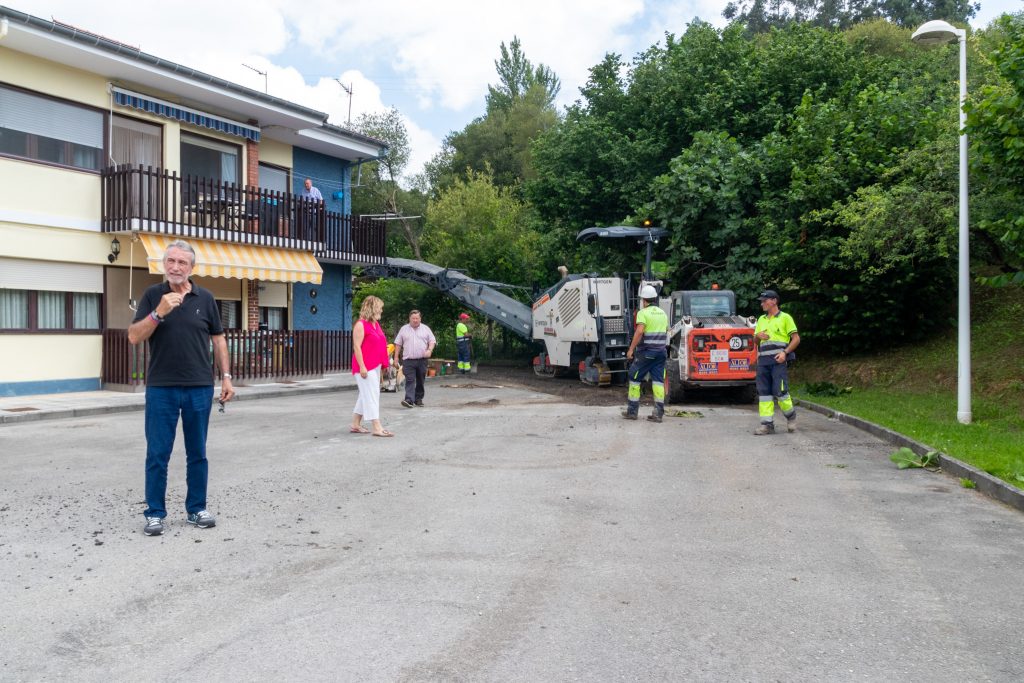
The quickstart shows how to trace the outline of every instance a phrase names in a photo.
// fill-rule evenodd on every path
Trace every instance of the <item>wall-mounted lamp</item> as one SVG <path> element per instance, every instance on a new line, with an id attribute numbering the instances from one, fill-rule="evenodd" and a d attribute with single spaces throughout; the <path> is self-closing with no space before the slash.
<path id="1" fill-rule="evenodd" d="M 108 262 L 113 263 L 118 259 L 120 252 L 120 243 L 116 237 L 111 241 L 110 248 L 110 253 L 108 256 Z"/>

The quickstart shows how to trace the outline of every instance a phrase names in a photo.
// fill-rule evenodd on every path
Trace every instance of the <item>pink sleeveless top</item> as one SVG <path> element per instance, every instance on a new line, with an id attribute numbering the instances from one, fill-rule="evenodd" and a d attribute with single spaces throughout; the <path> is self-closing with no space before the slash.
<path id="1" fill-rule="evenodd" d="M 378 367 L 388 365 L 387 342 L 386 336 L 378 323 L 360 319 L 357 323 L 363 326 L 364 335 L 362 344 L 360 348 L 362 352 L 365 365 L 369 372 Z M 360 371 L 359 364 L 353 352 L 352 363 L 352 374 L 357 375 Z"/>

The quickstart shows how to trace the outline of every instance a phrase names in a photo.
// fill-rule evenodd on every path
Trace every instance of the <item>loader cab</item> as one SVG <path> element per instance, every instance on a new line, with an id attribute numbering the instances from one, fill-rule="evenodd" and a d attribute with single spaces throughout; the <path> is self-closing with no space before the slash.
<path id="1" fill-rule="evenodd" d="M 671 318 L 673 323 L 685 317 L 698 318 L 708 318 L 731 317 L 736 315 L 735 294 L 729 290 L 684 290 L 672 292 L 672 314 Z"/>

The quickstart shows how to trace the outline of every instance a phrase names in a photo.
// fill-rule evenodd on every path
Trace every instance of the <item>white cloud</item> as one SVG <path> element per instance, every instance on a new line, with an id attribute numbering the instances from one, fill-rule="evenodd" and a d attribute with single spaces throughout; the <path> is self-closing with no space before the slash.
<path id="1" fill-rule="evenodd" d="M 635 53 L 663 40 L 665 32 L 680 34 L 695 15 L 718 26 L 725 25 L 720 13 L 728 0 L 521 0 L 517 4 L 456 0 L 425 3 L 420 0 L 394 0 L 384 3 L 326 0 L 225 0 L 191 8 L 148 0 L 107 0 L 101 3 L 78 0 L 32 0 L 31 14 L 66 22 L 137 47 L 144 51 L 262 91 L 263 77 L 241 65 L 245 63 L 267 73 L 269 93 L 330 114 L 330 122 L 342 124 L 348 117 L 348 96 L 333 78 L 353 84 L 352 119 L 399 104 L 408 126 L 414 155 L 409 169 L 415 171 L 439 149 L 439 137 L 482 113 L 487 84 L 496 82 L 494 63 L 501 43 L 518 36 L 530 61 L 550 66 L 563 82 L 559 104 L 574 102 L 592 67 L 611 51 L 630 61 Z M 984 0 L 979 27 L 1003 11 L 1020 11 L 1020 0 Z M 301 73 L 302 65 L 288 64 L 296 55 L 317 57 L 316 73 Z M 416 121 L 430 118 L 435 129 L 449 121 L 444 133 L 432 132 Z"/>
<path id="2" fill-rule="evenodd" d="M 423 107 L 437 105 L 457 112 L 480 103 L 488 84 L 496 80 L 493 62 L 498 56 L 500 43 L 519 35 L 528 57 L 535 63 L 544 62 L 572 87 L 607 50 L 625 49 L 630 41 L 618 29 L 641 15 L 644 9 L 643 0 L 523 0 L 518 3 L 501 4 L 463 0 L 429 4 L 414 0 L 397 0 L 384 6 L 367 3 L 345 6 L 318 0 L 307 13 L 305 5 L 296 21 L 297 39 L 328 56 L 340 52 L 366 55 L 387 62 L 397 72 L 408 77 L 419 95 Z"/>

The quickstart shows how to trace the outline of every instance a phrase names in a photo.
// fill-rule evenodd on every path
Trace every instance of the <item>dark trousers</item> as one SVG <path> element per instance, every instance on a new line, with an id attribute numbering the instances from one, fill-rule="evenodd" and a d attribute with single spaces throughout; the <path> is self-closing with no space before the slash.
<path id="1" fill-rule="evenodd" d="M 756 373 L 756 384 L 759 397 L 759 414 L 762 423 L 774 423 L 774 404 L 777 399 L 780 408 L 787 419 L 795 418 L 795 409 L 792 398 L 789 392 L 788 369 L 788 363 L 777 363 L 771 358 L 771 362 L 759 363 Z"/>
<path id="2" fill-rule="evenodd" d="M 409 402 L 415 402 L 422 401 L 424 394 L 424 387 L 428 362 L 426 358 L 420 358 L 418 359 L 403 359 L 402 364 L 406 382 L 405 387 L 405 400 Z"/>
<path id="3" fill-rule="evenodd" d="M 206 443 L 214 390 L 213 386 L 153 387 L 146 388 L 145 431 L 147 442 L 146 473 L 145 481 L 147 509 L 144 514 L 148 517 L 165 517 L 167 513 L 165 499 L 168 466 L 180 416 L 186 452 L 186 472 L 187 494 L 185 503 L 186 511 L 192 513 L 206 509 L 207 501 L 208 462 L 206 455 Z"/>
<path id="4" fill-rule="evenodd" d="M 469 370 L 471 350 L 471 339 L 457 339 L 457 358 L 459 365 L 459 369 Z"/>
<path id="5" fill-rule="evenodd" d="M 638 412 L 641 395 L 641 383 L 647 375 L 650 375 L 655 405 L 655 414 L 664 415 L 665 385 L 665 368 L 667 353 L 663 350 L 638 349 L 633 361 L 628 370 L 629 384 L 627 395 L 628 400 L 627 411 L 635 416 Z"/>

